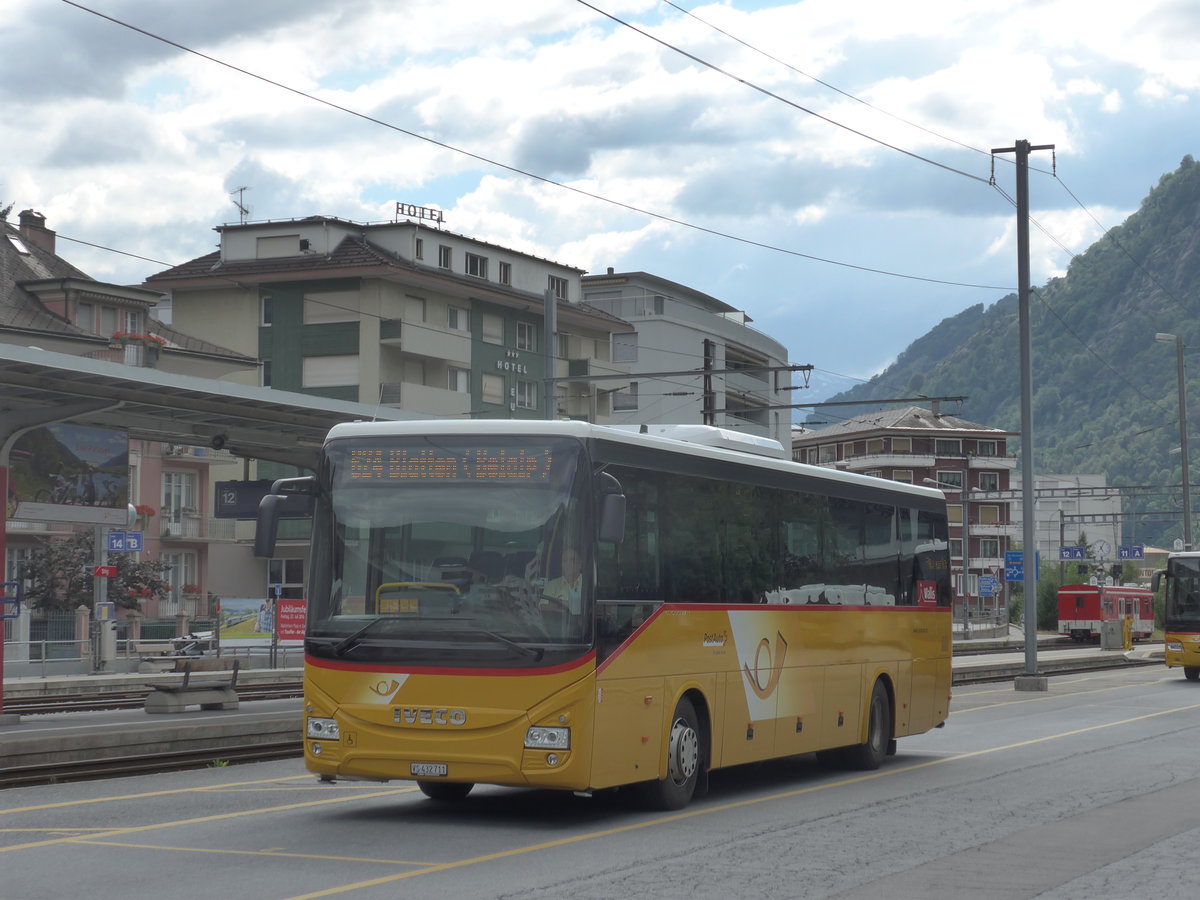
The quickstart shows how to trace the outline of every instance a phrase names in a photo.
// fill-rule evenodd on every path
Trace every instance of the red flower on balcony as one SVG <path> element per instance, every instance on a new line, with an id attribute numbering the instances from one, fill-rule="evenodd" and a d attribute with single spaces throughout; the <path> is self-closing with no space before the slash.
<path id="1" fill-rule="evenodd" d="M 182 588 L 183 593 L 188 594 L 198 594 L 202 588 L 197 584 L 185 584 Z"/>
<path id="2" fill-rule="evenodd" d="M 167 343 L 166 339 L 156 335 L 119 331 L 112 334 L 112 340 L 122 343 L 136 343 L 145 346 L 157 346 L 161 348 Z"/>
<path id="3" fill-rule="evenodd" d="M 150 517 L 156 515 L 156 511 L 152 506 L 144 504 L 140 504 L 135 507 L 135 512 L 140 516 Z"/>

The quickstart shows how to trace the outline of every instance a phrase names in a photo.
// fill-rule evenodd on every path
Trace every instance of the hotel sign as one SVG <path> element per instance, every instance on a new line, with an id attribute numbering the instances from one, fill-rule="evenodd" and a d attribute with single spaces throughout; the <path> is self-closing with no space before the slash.
<path id="1" fill-rule="evenodd" d="M 397 223 L 403 217 L 412 219 L 432 221 L 439 225 L 444 224 L 444 214 L 442 210 L 397 202 L 395 215 Z"/>

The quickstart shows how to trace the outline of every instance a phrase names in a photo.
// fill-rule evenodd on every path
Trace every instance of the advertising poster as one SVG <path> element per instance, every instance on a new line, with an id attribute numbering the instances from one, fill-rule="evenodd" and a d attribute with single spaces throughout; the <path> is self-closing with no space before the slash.
<path id="1" fill-rule="evenodd" d="M 305 635 L 306 601 L 302 599 L 280 598 L 276 601 L 277 613 L 276 623 L 278 639 L 282 641 L 302 641 Z"/>
<path id="2" fill-rule="evenodd" d="M 18 439 L 10 455 L 8 518 L 34 521 L 103 524 L 123 526 L 128 522 L 129 468 L 128 438 L 126 432 L 69 424 L 57 424 L 30 431 Z"/>
<path id="3" fill-rule="evenodd" d="M 222 638 L 260 638 L 269 639 L 274 631 L 274 600 L 270 598 L 222 598 L 221 603 L 221 620 Z"/>

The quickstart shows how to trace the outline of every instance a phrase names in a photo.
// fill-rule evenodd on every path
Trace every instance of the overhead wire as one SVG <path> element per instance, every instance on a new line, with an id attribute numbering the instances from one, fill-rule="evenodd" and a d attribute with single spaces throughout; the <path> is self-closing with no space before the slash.
<path id="1" fill-rule="evenodd" d="M 835 120 L 758 85 L 682 48 L 652 34 L 615 15 L 604 10 L 585 0 L 575 0 L 580 4 L 650 40 L 719 74 L 791 107 L 869 141 L 927 164 L 984 184 L 989 183 L 987 179 L 936 161 L 877 138 Z"/>
<path id="2" fill-rule="evenodd" d="M 662 213 L 640 207 L 532 172 L 453 145 L 405 128 L 267 77 L 86 6 L 76 0 L 61 0 L 61 2 L 189 54 L 292 94 L 379 126 L 508 172 L 631 212 L 716 237 L 790 256 L 872 274 L 933 284 L 985 290 L 1011 290 L 1007 287 L 955 281 L 892 271 L 814 255 L 715 229 Z"/>
<path id="3" fill-rule="evenodd" d="M 671 0 L 662 0 L 665 4 L 746 48 L 842 96 L 899 122 L 970 151 L 987 156 L 991 155 L 990 151 L 970 145 L 926 127 L 893 113 L 800 69 L 793 65 L 700 17 Z M 1030 165 L 1030 170 L 1046 174 L 1050 173 Z M 1002 161 L 1015 166 L 1015 161 L 1007 158 L 1001 158 Z"/>
<path id="4" fill-rule="evenodd" d="M 966 144 L 900 117 L 855 96 L 830 83 L 802 71 L 794 66 L 705 20 L 670 0 L 662 0 L 665 4 L 758 54 L 845 97 L 914 128 L 963 148 L 996 158 L 993 154 Z M 1059 176 L 1056 164 L 1050 172 L 1030 165 L 1030 170 L 1050 175 L 1081 209 L 1101 228 L 1104 235 L 1153 283 L 1182 310 L 1187 311 L 1183 302 L 1148 270 L 1079 199 Z M 1071 327 L 1041 292 L 1031 288 L 1032 292 L 1047 311 L 1071 337 L 1102 365 L 1128 385 L 1143 399 L 1161 408 L 1161 402 L 1145 395 L 1134 381 L 1118 370 L 1079 335 Z M 1028 220 L 1045 238 L 1054 244 L 1073 261 L 1078 255 L 1046 227 L 1035 216 L 1029 215 Z M 602 13 L 653 40 L 705 65 L 709 64 L 682 50 L 608 14 Z M 992 178 L 989 183 L 1014 209 L 1018 204 Z M 590 8 L 597 9 L 585 0 L 577 0 Z M 1139 434 L 1168 426 L 1156 426 Z M 832 418 L 842 418 L 830 413 Z M 773 97 L 774 93 L 763 91 Z"/>

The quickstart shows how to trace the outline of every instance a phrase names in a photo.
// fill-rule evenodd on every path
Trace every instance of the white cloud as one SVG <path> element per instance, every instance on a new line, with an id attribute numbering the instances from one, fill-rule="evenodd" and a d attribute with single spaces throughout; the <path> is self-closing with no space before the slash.
<path id="1" fill-rule="evenodd" d="M 145 37 L 64 4 L 8 0 L 0 40 L 0 95 L 5 99 L 0 204 L 40 209 L 59 233 L 174 263 L 212 249 L 212 226 L 238 218 L 229 193 L 241 185 L 256 219 L 324 214 L 378 222 L 398 200 L 446 208 L 451 229 L 586 269 L 641 268 L 720 297 L 769 325 L 799 362 L 828 353 L 827 369 L 870 374 L 943 316 L 996 297 L 995 292 L 903 280 L 860 271 L 877 269 L 963 284 L 1007 285 L 1014 281 L 1013 210 L 997 190 L 1013 194 L 1011 155 L 993 164 L 990 150 L 1023 139 L 1056 145 L 1057 177 L 1089 208 L 1085 213 L 1061 187 L 1035 173 L 1033 214 L 1059 241 L 1078 252 L 1119 219 L 1197 143 L 1198 20 L 1185 3 L 1163 0 L 1112 8 L 1071 0 L 980 7 L 951 0 L 927 0 L 915 8 L 884 1 L 708 2 L 692 12 L 749 44 L 740 44 L 657 0 L 614 0 L 601 6 L 638 27 L 784 99 L 787 104 L 695 62 L 580 5 L 541 0 L 498 6 L 491 0 L 347 0 L 343 3 L 221 0 L 177 10 L 151 0 L 123 0 L 120 18 L 252 72 L 378 120 L 376 124 Z M 153 264 L 61 243 L 65 255 L 94 276 L 132 283 L 157 270 Z M 1057 244 L 1032 230 L 1035 280 L 1063 271 L 1066 258 Z M 650 217 L 627 206 L 795 252 L 790 256 Z M 617 203 L 609 203 L 513 173 L 486 160 L 520 168 Z M 809 257 L 847 262 L 858 269 L 820 264 Z M 1133 148 L 1129 133 L 1156 135 Z M 1030 162 L 1049 171 L 1048 153 Z"/>

